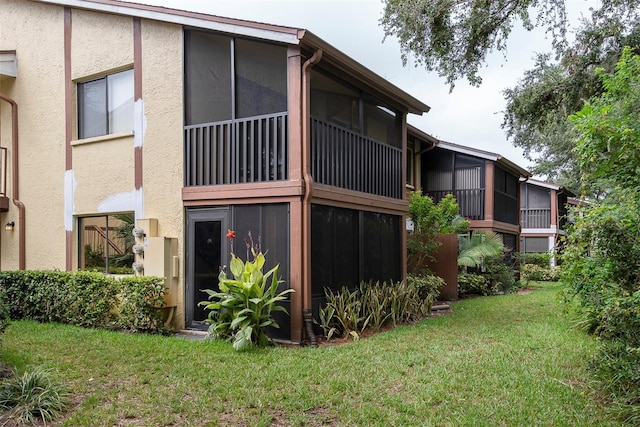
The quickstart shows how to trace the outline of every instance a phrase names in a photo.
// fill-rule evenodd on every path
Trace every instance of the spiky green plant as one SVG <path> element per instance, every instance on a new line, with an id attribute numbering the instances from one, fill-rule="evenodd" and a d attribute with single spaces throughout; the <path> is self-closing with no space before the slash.
<path id="1" fill-rule="evenodd" d="M 48 371 L 41 369 L 36 369 L 31 372 L 26 372 L 20 375 L 14 370 L 12 376 L 0 383 L 0 409 L 9 412 L 9 417 L 27 425 L 32 425 L 41 421 L 45 423 L 52 421 L 62 414 L 66 408 L 69 400 L 68 395 L 62 387 L 51 382 Z"/>

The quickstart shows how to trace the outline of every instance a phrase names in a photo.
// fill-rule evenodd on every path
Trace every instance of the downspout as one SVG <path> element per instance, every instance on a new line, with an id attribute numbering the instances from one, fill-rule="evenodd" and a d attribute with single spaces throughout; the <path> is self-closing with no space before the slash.
<path id="1" fill-rule="evenodd" d="M 19 254 L 19 270 L 25 270 L 25 244 L 26 240 L 25 223 L 25 206 L 19 199 L 19 185 L 18 162 L 18 104 L 12 99 L 0 94 L 0 99 L 4 100 L 10 104 L 12 109 L 12 154 L 11 158 L 12 164 L 12 189 L 13 203 L 18 209 Z"/>
<path id="2" fill-rule="evenodd" d="M 302 71 L 302 130 L 303 134 L 302 149 L 302 163 L 304 187 L 304 192 L 302 208 L 302 255 L 303 264 L 302 268 L 303 276 L 302 297 L 303 317 L 305 324 L 306 333 L 311 345 L 315 345 L 315 335 L 313 334 L 311 322 L 311 293 L 307 286 L 310 286 L 310 268 L 311 246 L 310 225 L 311 208 L 310 204 L 313 179 L 310 172 L 310 167 L 309 148 L 311 143 L 310 128 L 310 89 L 309 74 L 310 68 L 321 60 L 323 51 L 319 49 L 303 64 Z"/>

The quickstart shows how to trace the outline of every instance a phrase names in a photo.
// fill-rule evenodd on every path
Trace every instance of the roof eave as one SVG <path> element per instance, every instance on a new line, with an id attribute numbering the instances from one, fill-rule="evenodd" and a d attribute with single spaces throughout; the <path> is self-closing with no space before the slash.
<path id="1" fill-rule="evenodd" d="M 429 111 L 431 107 L 404 91 L 385 79 L 326 42 L 306 29 L 299 32 L 300 45 L 312 51 L 319 49 L 323 50 L 323 61 L 327 61 L 338 67 L 353 76 L 357 77 L 369 86 L 391 98 L 395 99 L 407 107 L 407 112 L 420 115 Z"/>
<path id="2" fill-rule="evenodd" d="M 125 2 L 116 0 L 29 0 L 35 2 L 119 15 L 123 15 L 171 23 L 180 25 L 213 30 L 230 34 L 239 35 L 294 45 L 299 43 L 298 36 L 300 29 L 231 18 L 222 17 L 201 13 L 142 4 Z"/>

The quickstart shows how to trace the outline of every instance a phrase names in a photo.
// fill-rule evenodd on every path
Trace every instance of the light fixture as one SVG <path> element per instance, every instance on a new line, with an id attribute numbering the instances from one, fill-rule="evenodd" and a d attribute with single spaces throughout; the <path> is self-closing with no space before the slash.
<path id="1" fill-rule="evenodd" d="M 13 221 L 9 221 L 11 222 L 6 223 L 5 228 L 5 230 L 9 231 L 13 231 L 15 224 Z"/>

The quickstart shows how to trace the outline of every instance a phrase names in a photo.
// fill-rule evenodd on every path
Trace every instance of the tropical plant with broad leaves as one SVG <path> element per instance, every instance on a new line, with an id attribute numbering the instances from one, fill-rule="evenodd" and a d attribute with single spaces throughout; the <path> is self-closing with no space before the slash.
<path id="1" fill-rule="evenodd" d="M 490 233 L 487 232 L 477 231 L 468 236 L 462 237 L 459 241 L 459 245 L 460 249 L 457 262 L 462 269 L 481 267 L 485 259 L 495 257 L 502 254 L 504 249 L 504 245 L 501 236 L 494 232 Z"/>
<path id="2" fill-rule="evenodd" d="M 251 347 L 255 345 L 261 347 L 268 345 L 270 340 L 265 331 L 269 327 L 279 328 L 278 323 L 271 317 L 273 312 L 284 312 L 288 314 L 287 310 L 277 303 L 286 299 L 286 295 L 294 290 L 288 289 L 278 293 L 278 264 L 264 275 L 262 271 L 265 263 L 265 255 L 251 244 L 250 248 L 254 259 L 245 262 L 232 253 L 230 268 L 233 277 L 229 278 L 224 270 L 219 273 L 219 291 L 209 290 L 204 290 L 209 296 L 208 300 L 198 303 L 210 312 L 207 320 L 211 325 L 209 329 L 209 335 L 213 337 L 232 340 L 234 349 L 241 350 Z M 227 235 L 232 242 L 235 235 L 230 229 Z"/>

